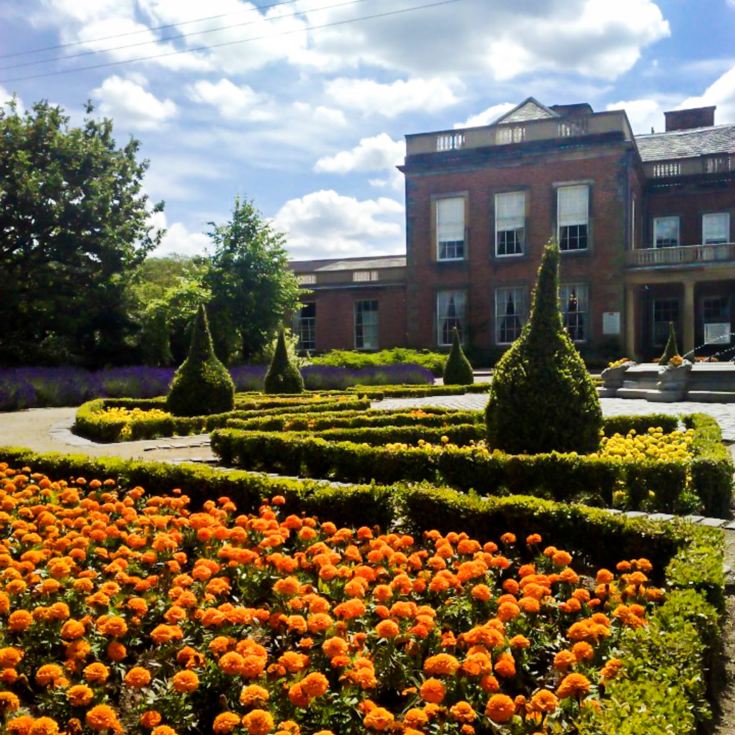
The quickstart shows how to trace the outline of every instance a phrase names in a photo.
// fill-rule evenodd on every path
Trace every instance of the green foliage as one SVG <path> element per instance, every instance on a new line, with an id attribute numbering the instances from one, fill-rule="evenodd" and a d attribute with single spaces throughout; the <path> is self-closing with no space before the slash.
<path id="1" fill-rule="evenodd" d="M 291 363 L 287 350 L 284 331 L 281 327 L 278 336 L 276 346 L 271 363 L 265 378 L 264 389 L 267 394 L 284 394 L 300 393 L 304 391 L 304 383 L 301 374 L 296 366 Z"/>
<path id="2" fill-rule="evenodd" d="M 343 350 L 332 350 L 322 355 L 311 358 L 311 363 L 317 365 L 325 365 L 337 367 L 347 367 L 359 369 L 365 367 L 398 364 L 416 364 L 431 370 L 436 377 L 442 376 L 446 359 L 445 354 L 423 350 L 418 350 L 407 348 L 393 348 L 372 353 L 359 351 Z"/>
<path id="3" fill-rule="evenodd" d="M 669 322 L 669 332 L 667 342 L 663 353 L 659 361 L 659 365 L 668 365 L 668 364 L 672 357 L 679 354 L 678 351 L 677 341 L 673 322 Z"/>
<path id="4" fill-rule="evenodd" d="M 284 328 L 284 337 L 287 355 L 290 363 L 296 367 L 300 368 L 309 363 L 308 360 L 297 355 L 298 336 L 290 328 Z M 277 348 L 279 337 L 278 333 L 257 352 L 252 357 L 251 362 L 256 365 L 270 365 L 273 360 Z"/>
<path id="5" fill-rule="evenodd" d="M 474 378 L 472 366 L 463 351 L 458 331 L 455 326 L 452 331 L 452 347 L 443 370 L 443 381 L 445 385 L 469 385 L 474 383 Z"/>
<path id="6" fill-rule="evenodd" d="M 520 336 L 500 360 L 494 373 L 487 410 L 488 443 L 492 446 L 514 454 L 556 451 L 585 453 L 595 451 L 599 444 L 602 415 L 595 387 L 578 352 L 563 327 L 558 302 L 558 273 L 559 251 L 557 244 L 550 243 L 544 251 L 532 303 L 531 315 Z"/>
<path id="7" fill-rule="evenodd" d="M 299 286 L 296 278 L 288 266 L 288 257 L 282 234 L 275 232 L 250 201 L 236 198 L 230 222 L 220 225 L 210 221 L 210 236 L 214 249 L 203 285 L 211 292 L 210 313 L 217 315 L 212 325 L 214 343 L 218 356 L 229 364 L 239 358 L 246 361 L 262 349 L 272 337 L 285 314 L 296 309 L 299 297 Z"/>
<path id="8" fill-rule="evenodd" d="M 198 416 L 221 413 L 232 410 L 234 406 L 234 384 L 228 371 L 215 355 L 212 346 L 205 307 L 200 305 L 192 331 L 191 344 L 188 357 L 175 373 L 166 401 L 166 408 L 175 416 Z"/>
<path id="9" fill-rule="evenodd" d="M 70 127 L 70 118 L 58 107 L 40 101 L 21 114 L 15 100 L 0 108 L 0 258 L 2 264 L 3 294 L 0 304 L 0 360 L 10 364 L 119 364 L 128 361 L 135 327 L 128 315 L 127 287 L 138 265 L 159 244 L 164 233 L 150 224 L 150 206 L 141 184 L 149 162 L 138 161 L 139 143 L 135 138 L 118 148 L 110 119 L 95 119 L 89 104 L 81 127 Z M 162 211 L 164 203 L 158 203 L 152 211 Z"/>

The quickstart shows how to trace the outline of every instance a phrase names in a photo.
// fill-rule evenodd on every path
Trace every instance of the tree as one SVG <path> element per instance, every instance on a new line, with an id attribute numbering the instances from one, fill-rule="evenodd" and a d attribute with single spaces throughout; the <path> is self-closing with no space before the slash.
<path id="1" fill-rule="evenodd" d="M 298 368 L 290 361 L 286 345 L 284 329 L 280 328 L 273 357 L 265 378 L 264 391 L 269 394 L 290 393 L 300 393 L 304 391 L 304 381 Z"/>
<path id="2" fill-rule="evenodd" d="M 443 381 L 445 385 L 470 385 L 474 383 L 474 376 L 472 367 L 462 348 L 458 330 L 455 326 L 452 331 L 452 347 L 443 370 Z"/>
<path id="3" fill-rule="evenodd" d="M 7 363 L 76 362 L 95 364 L 126 361 L 134 326 L 127 313 L 126 286 L 136 268 L 160 242 L 164 232 L 150 224 L 150 213 L 163 210 L 163 202 L 150 207 L 141 182 L 149 162 L 137 160 L 139 142 L 133 138 L 121 148 L 116 144 L 110 119 L 94 120 L 90 103 L 82 127 L 70 127 L 68 116 L 60 108 L 41 101 L 21 115 L 14 100 L 0 110 L 0 325 L 0 360 Z"/>
<path id="4" fill-rule="evenodd" d="M 230 221 L 220 226 L 210 221 L 209 235 L 215 248 L 210 260 L 210 266 L 203 283 L 212 293 L 208 311 L 212 316 L 212 331 L 216 353 L 223 361 L 230 363 L 238 358 L 246 360 L 263 348 L 284 318 L 285 314 L 298 308 L 299 287 L 296 277 L 289 269 L 283 234 L 275 232 L 250 201 L 236 198 Z"/>
<path id="5" fill-rule="evenodd" d="M 669 322 L 669 332 L 667 342 L 663 353 L 659 361 L 659 365 L 668 365 L 671 358 L 678 354 L 678 348 L 675 330 L 673 322 Z"/>
<path id="6" fill-rule="evenodd" d="M 166 402 L 167 409 L 176 416 L 189 416 L 206 415 L 231 411 L 234 406 L 235 386 L 228 370 L 217 358 L 214 353 L 204 304 L 198 309 L 192 329 L 191 344 L 188 357 L 177 370 L 173 378 Z"/>
<path id="7" fill-rule="evenodd" d="M 582 359 L 563 327 L 558 300 L 558 281 L 559 247 L 551 242 L 544 251 L 533 298 L 530 318 L 518 338 L 497 364 L 492 380 L 486 415 L 489 446 L 513 453 L 542 453 L 551 451 L 588 453 L 598 449 L 602 424 L 602 414 L 596 390 Z"/>

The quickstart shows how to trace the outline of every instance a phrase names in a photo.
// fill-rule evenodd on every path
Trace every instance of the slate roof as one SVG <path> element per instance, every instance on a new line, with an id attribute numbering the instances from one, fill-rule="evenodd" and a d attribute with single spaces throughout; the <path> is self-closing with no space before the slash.
<path id="1" fill-rule="evenodd" d="M 533 97 L 529 97 L 512 109 L 494 121 L 492 125 L 507 123 L 523 122 L 540 119 L 545 119 L 559 117 L 558 113 L 555 112 L 541 103 Z"/>
<path id="2" fill-rule="evenodd" d="M 289 262 L 291 269 L 297 272 L 318 272 L 363 270 L 404 267 L 406 266 L 406 255 L 390 255 L 388 256 L 377 256 L 370 258 L 355 258 L 294 261 Z"/>
<path id="3" fill-rule="evenodd" d="M 641 135 L 636 135 L 635 138 L 642 161 L 646 162 L 651 161 L 687 158 L 722 153 L 735 153 L 735 125 L 731 124 Z"/>

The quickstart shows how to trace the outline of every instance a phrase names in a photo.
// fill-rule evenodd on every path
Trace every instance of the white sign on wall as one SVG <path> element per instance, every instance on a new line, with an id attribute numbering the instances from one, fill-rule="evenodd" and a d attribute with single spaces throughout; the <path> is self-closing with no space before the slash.
<path id="1" fill-rule="evenodd" d="M 620 312 L 603 312 L 603 335 L 620 335 Z"/>
<path id="2" fill-rule="evenodd" d="M 704 338 L 705 344 L 729 344 L 731 327 L 730 323 L 704 323 Z"/>

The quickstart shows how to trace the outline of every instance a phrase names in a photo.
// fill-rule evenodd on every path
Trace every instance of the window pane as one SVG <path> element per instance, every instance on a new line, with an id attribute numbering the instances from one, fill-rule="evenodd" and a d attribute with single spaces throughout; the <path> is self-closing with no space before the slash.
<path id="1" fill-rule="evenodd" d="M 465 201 L 463 196 L 436 200 L 438 258 L 442 260 L 447 259 L 462 259 L 464 255 L 464 246 L 465 224 L 464 219 Z"/>
<path id="2" fill-rule="evenodd" d="M 378 304 L 377 300 L 366 300 L 355 302 L 355 345 L 357 349 L 378 349 L 378 331 L 379 327 L 378 316 Z"/>
<path id="3" fill-rule="evenodd" d="M 729 213 L 704 214 L 702 219 L 703 227 L 703 244 L 712 244 L 725 243 L 729 242 Z"/>
<path id="4" fill-rule="evenodd" d="M 294 319 L 294 330 L 298 337 L 298 349 L 305 351 L 315 349 L 315 333 L 316 303 L 310 303 L 304 305 Z"/>
<path id="5" fill-rule="evenodd" d="M 559 187 L 557 191 L 557 217 L 559 246 L 562 251 L 583 250 L 588 248 L 588 233 L 589 187 L 585 185 Z"/>
<path id="6" fill-rule="evenodd" d="M 654 247 L 675 247 L 679 246 L 679 217 L 662 217 L 654 219 Z"/>
<path id="7" fill-rule="evenodd" d="M 452 331 L 455 326 L 458 330 L 461 338 L 463 338 L 465 319 L 465 291 L 440 291 L 437 295 L 437 340 L 439 345 L 449 345 L 452 341 Z"/>
<path id="8" fill-rule="evenodd" d="M 503 287 L 495 290 L 495 325 L 496 343 L 501 344 L 510 344 L 519 337 L 523 326 L 527 318 L 526 291 L 525 287 Z"/>
<path id="9" fill-rule="evenodd" d="M 665 344 L 668 339 L 669 329 L 669 322 L 673 322 L 676 329 L 679 319 L 679 301 L 676 299 L 656 299 L 653 303 L 653 342 L 656 346 Z"/>
<path id="10" fill-rule="evenodd" d="M 588 317 L 588 288 L 586 284 L 567 284 L 560 287 L 560 304 L 564 325 L 571 339 L 576 342 L 585 341 L 588 337 L 587 331 Z"/>
<path id="11" fill-rule="evenodd" d="M 525 192 L 496 193 L 495 201 L 496 254 L 500 256 L 522 254 L 525 237 Z"/>

